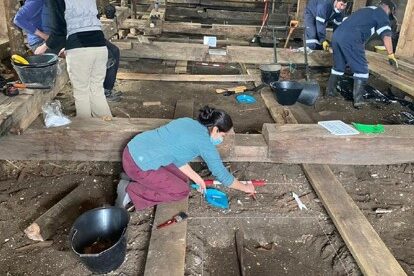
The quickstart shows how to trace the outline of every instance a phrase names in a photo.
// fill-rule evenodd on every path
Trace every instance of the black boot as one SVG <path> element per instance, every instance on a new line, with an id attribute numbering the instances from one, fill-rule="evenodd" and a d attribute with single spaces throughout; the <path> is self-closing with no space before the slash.
<path id="1" fill-rule="evenodd" d="M 337 91 L 336 86 L 338 78 L 338 75 L 332 74 L 331 74 L 329 78 L 326 90 L 326 96 L 329 97 L 335 97 L 337 95 Z"/>
<path id="2" fill-rule="evenodd" d="M 362 106 L 366 104 L 363 97 L 365 90 L 366 79 L 354 79 L 353 94 L 354 103 L 353 106 L 358 109 L 362 107 Z"/>

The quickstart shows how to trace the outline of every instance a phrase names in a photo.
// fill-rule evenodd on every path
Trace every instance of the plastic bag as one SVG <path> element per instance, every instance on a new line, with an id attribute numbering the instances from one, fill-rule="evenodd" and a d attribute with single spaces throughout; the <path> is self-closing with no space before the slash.
<path id="1" fill-rule="evenodd" d="M 44 121 L 47 128 L 51 127 L 55 127 L 67 125 L 67 124 L 71 123 L 71 121 L 67 116 L 63 115 L 60 101 L 56 100 L 43 104 L 42 108 Z"/>

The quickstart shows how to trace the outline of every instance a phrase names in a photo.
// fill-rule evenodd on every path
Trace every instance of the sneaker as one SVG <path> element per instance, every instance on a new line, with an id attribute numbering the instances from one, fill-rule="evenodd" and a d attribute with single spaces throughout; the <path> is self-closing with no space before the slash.
<path id="1" fill-rule="evenodd" d="M 106 97 L 107 95 L 122 96 L 123 94 L 123 92 L 113 89 L 104 89 Z"/>
<path id="2" fill-rule="evenodd" d="M 108 94 L 106 89 L 105 91 L 105 94 L 107 101 L 112 102 L 117 102 L 121 101 L 121 97 L 119 96 L 117 96 L 111 93 L 111 89 Z"/>
<path id="3" fill-rule="evenodd" d="M 117 187 L 117 198 L 115 202 L 115 206 L 117 207 L 124 208 L 132 201 L 126 191 L 126 189 L 130 181 L 128 180 L 121 179 Z"/>

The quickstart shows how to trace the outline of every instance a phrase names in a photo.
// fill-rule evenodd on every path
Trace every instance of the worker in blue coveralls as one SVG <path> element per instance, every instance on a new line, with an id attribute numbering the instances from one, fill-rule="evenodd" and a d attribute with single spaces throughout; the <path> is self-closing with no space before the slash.
<path id="1" fill-rule="evenodd" d="M 396 8 L 395 3 L 391 0 L 381 0 L 378 6 L 368 6 L 357 11 L 342 23 L 333 34 L 332 40 L 332 44 L 334 63 L 328 83 L 327 90 L 327 96 L 335 96 L 336 92 L 335 90 L 338 77 L 344 74 L 346 66 L 349 66 L 353 74 L 354 82 L 353 90 L 354 108 L 361 108 L 365 103 L 363 97 L 365 86 L 369 76 L 368 65 L 365 53 L 365 43 L 375 32 L 381 37 L 388 54 L 388 60 L 391 66 L 398 68 L 398 63 L 393 52 L 392 37 L 392 33 L 390 25 L 390 18 L 392 18 Z"/>
<path id="2" fill-rule="evenodd" d="M 327 51 L 329 50 L 330 43 L 326 38 L 326 27 L 329 22 L 333 22 L 333 27 L 334 31 L 341 23 L 343 19 L 343 12 L 347 5 L 347 0 L 310 0 L 307 5 L 305 10 L 304 17 L 304 21 L 306 28 L 305 34 L 306 38 L 306 44 L 310 49 L 315 50 L 321 50 L 323 49 Z"/>

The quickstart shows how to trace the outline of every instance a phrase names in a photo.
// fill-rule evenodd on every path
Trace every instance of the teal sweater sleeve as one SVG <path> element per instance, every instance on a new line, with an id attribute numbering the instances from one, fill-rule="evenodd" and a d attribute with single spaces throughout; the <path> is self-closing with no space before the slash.
<path id="1" fill-rule="evenodd" d="M 212 173 L 223 185 L 228 186 L 233 183 L 234 178 L 224 166 L 220 156 L 216 147 L 212 144 L 207 128 L 195 120 L 188 118 L 181 118 L 172 121 L 166 125 L 154 130 L 147 131 L 136 136 L 128 143 L 128 149 L 135 163 L 143 170 L 156 170 L 162 166 L 166 166 L 170 164 L 180 167 L 190 162 L 196 157 L 199 156 L 206 162 L 208 167 Z"/>

